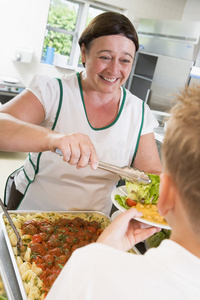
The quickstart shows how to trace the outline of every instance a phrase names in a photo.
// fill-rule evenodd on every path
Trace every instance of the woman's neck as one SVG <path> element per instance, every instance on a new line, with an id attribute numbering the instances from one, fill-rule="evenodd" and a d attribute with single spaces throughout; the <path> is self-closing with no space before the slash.
<path id="1" fill-rule="evenodd" d="M 121 96 L 121 89 L 118 90 L 114 93 L 110 93 L 108 94 L 104 93 L 91 89 L 89 85 L 87 85 L 87 81 L 81 79 L 81 86 L 83 98 L 83 100 L 85 107 L 88 119 L 92 127 L 96 128 L 100 128 L 105 127 L 111 124 L 116 118 L 118 114 Z M 80 73 L 80 78 L 82 77 Z"/>

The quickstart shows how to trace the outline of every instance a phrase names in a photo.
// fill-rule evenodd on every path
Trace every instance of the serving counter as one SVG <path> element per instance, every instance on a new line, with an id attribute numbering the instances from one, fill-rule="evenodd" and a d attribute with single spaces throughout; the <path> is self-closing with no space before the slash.
<path id="1" fill-rule="evenodd" d="M 14 296 L 14 299 L 19 300 L 23 300 L 23 299 L 20 292 L 16 277 L 13 267 L 8 250 L 4 236 L 1 226 L 0 228 L 0 259 L 2 263 L 5 273 L 9 283 L 11 289 Z"/>

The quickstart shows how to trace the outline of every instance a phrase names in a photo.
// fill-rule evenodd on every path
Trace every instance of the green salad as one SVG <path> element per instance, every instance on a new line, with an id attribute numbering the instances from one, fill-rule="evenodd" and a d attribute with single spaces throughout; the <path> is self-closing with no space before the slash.
<path id="1" fill-rule="evenodd" d="M 160 177 L 157 175 L 152 174 L 148 174 L 149 178 L 151 179 L 151 183 L 146 185 L 144 185 L 140 183 L 128 181 L 125 182 L 126 187 L 128 195 L 126 196 L 115 195 L 115 200 L 123 207 L 127 209 L 128 209 L 132 206 L 136 205 L 137 203 L 148 204 L 156 204 L 158 200 L 159 195 L 159 191 Z"/>

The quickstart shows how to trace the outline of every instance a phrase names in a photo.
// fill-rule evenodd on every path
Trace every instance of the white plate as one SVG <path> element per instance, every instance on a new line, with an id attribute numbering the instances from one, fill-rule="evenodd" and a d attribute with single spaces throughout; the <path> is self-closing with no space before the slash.
<path id="1" fill-rule="evenodd" d="M 113 190 L 112 195 L 111 193 L 111 198 L 113 203 L 121 212 L 125 212 L 127 209 L 121 206 L 115 199 L 115 195 L 118 195 L 123 196 L 127 195 L 127 192 L 125 184 L 124 186 L 121 186 Z M 170 226 L 169 225 L 165 225 L 163 224 L 150 221 L 147 220 L 143 218 L 135 218 L 135 220 L 137 220 L 145 224 L 149 224 L 148 225 L 157 227 L 165 229 L 171 230 Z"/>
<path id="2" fill-rule="evenodd" d="M 116 211 L 112 214 L 111 219 L 112 221 L 122 212 L 118 210 Z"/>
<path id="3" fill-rule="evenodd" d="M 1 80 L 6 83 L 15 84 L 19 83 L 19 80 L 17 78 L 13 77 L 1 77 Z"/>

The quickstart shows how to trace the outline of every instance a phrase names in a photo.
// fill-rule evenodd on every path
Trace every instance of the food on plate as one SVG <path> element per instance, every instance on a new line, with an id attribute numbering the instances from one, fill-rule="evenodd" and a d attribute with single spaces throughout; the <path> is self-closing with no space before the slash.
<path id="1" fill-rule="evenodd" d="M 140 183 L 134 182 L 126 181 L 126 187 L 128 194 L 127 198 L 133 200 L 138 203 L 146 204 L 153 203 L 151 204 L 156 204 L 158 200 L 159 194 L 159 189 L 160 179 L 158 175 L 150 174 L 148 174 L 149 177 L 151 181 L 151 183 L 144 185 Z"/>
<path id="2" fill-rule="evenodd" d="M 148 221 L 157 223 L 165 225 L 168 225 L 163 216 L 160 215 L 158 211 L 157 206 L 156 204 L 146 204 L 136 203 L 138 204 L 134 207 L 139 211 L 143 213 L 142 219 L 143 218 Z"/>
<path id="3" fill-rule="evenodd" d="M 117 200 L 120 205 L 125 208 L 128 209 L 132 206 L 136 206 L 138 204 L 136 203 L 147 204 L 156 204 L 158 200 L 159 194 L 159 189 L 160 179 L 158 175 L 150 174 L 148 174 L 149 178 L 151 179 L 151 183 L 146 185 L 137 182 L 125 181 L 127 193 L 127 196 L 125 196 L 115 195 L 115 200 Z"/>
<path id="4" fill-rule="evenodd" d="M 123 208 L 128 209 L 133 206 L 139 211 L 143 213 L 143 218 L 151 222 L 161 223 L 159 224 L 167 225 L 167 224 L 164 218 L 158 212 L 156 203 L 157 203 L 159 195 L 159 189 L 160 179 L 158 175 L 150 174 L 148 174 L 149 178 L 151 179 L 151 183 L 146 185 L 137 182 L 125 181 L 127 193 L 127 196 L 115 195 L 115 199 Z"/>
<path id="5" fill-rule="evenodd" d="M 41 300 L 45 298 L 53 283 L 57 277 L 74 250 L 87 244 L 95 242 L 105 227 L 110 223 L 110 219 L 102 214 L 94 212 L 82 213 L 47 213 L 26 214 L 10 214 L 21 236 L 25 250 L 22 254 L 26 261 L 24 262 L 17 252 L 16 245 L 17 241 L 14 237 L 13 231 L 6 217 L 4 215 L 4 220 L 8 234 L 16 259 L 19 270 L 27 297 L 28 300 L 35 299 Z"/>

